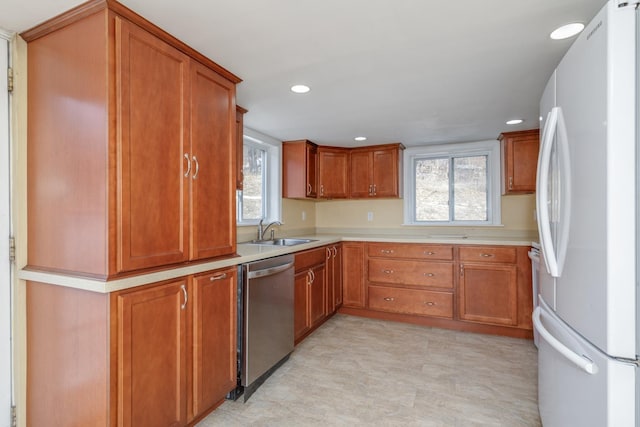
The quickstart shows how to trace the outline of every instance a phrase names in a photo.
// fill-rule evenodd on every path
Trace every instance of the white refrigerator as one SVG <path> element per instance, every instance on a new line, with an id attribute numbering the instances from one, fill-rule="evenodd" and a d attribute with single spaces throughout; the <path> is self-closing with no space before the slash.
<path id="1" fill-rule="evenodd" d="M 575 41 L 552 75 L 541 99 L 541 144 L 538 167 L 536 204 L 543 260 L 539 276 L 539 302 L 533 313 L 534 327 L 538 337 L 538 383 L 540 416 L 544 427 L 567 426 L 640 427 L 640 376 L 639 371 L 640 337 L 638 276 L 638 188 L 638 54 L 639 37 L 637 1 L 610 0 Z"/>

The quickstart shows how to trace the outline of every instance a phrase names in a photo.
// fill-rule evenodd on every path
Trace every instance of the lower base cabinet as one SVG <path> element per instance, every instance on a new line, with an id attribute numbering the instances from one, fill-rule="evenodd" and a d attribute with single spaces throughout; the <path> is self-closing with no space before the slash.
<path id="1" fill-rule="evenodd" d="M 326 299 L 327 293 L 325 248 L 318 248 L 296 253 L 295 258 L 294 299 L 294 338 L 297 343 L 300 340 L 312 329 L 323 321 L 326 315 Z"/>
<path id="2" fill-rule="evenodd" d="M 193 422 L 217 406 L 236 385 L 236 305 L 237 269 L 232 267 L 108 294 L 103 294 L 66 287 L 32 282 L 27 282 L 27 424 L 59 426 L 184 426 Z"/>

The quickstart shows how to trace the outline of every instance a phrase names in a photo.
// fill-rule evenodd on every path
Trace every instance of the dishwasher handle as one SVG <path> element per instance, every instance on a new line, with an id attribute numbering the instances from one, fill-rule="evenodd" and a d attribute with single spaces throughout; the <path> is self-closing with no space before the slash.
<path id="1" fill-rule="evenodd" d="M 288 263 L 260 270 L 251 271 L 246 274 L 248 279 L 270 276 L 286 270 L 293 267 L 294 262 L 290 262 Z"/>

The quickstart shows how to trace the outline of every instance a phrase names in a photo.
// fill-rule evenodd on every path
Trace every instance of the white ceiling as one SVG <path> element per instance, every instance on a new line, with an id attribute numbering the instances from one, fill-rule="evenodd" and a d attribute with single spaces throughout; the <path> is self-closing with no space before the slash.
<path id="1" fill-rule="evenodd" d="M 436 143 L 494 139 L 502 131 L 538 128 L 538 102 L 548 77 L 572 41 L 551 41 L 547 35 L 559 25 L 571 22 L 588 22 L 605 0 L 303 0 L 122 0 L 124 4 L 245 80 L 238 87 L 237 103 L 250 111 L 245 117 L 245 126 L 282 140 L 306 138 L 323 145 L 355 146 L 354 136 L 367 135 L 366 144 L 401 142 L 408 146 Z M 21 32 L 80 3 L 76 0 L 3 0 L 0 28 Z M 297 82 L 311 86 L 311 92 L 303 96 L 290 92 L 289 87 Z M 505 120 L 524 117 L 525 124 L 507 127 Z"/>

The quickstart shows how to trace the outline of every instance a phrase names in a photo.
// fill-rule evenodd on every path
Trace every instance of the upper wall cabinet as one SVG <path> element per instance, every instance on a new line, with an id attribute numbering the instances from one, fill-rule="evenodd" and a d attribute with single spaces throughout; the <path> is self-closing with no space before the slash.
<path id="1" fill-rule="evenodd" d="M 391 144 L 356 148 L 354 149 L 324 146 L 319 146 L 307 140 L 285 141 L 283 145 L 283 198 L 323 198 L 327 199 L 342 198 L 391 198 L 400 197 L 401 151 L 405 147 L 400 144 Z"/>
<path id="2" fill-rule="evenodd" d="M 235 202 L 236 123 L 235 84 L 241 80 L 115 1 L 92 1 L 22 34 L 28 45 L 28 265 L 33 268 L 78 273 L 105 279 L 124 272 L 235 253 Z"/>
<path id="3" fill-rule="evenodd" d="M 349 150 L 344 148 L 330 147 L 320 146 L 318 150 L 319 164 L 319 197 L 324 198 L 348 198 L 348 186 Z"/>
<path id="4" fill-rule="evenodd" d="M 236 126 L 235 130 L 236 152 L 236 190 L 242 190 L 243 188 L 243 138 L 244 120 L 244 116 L 247 112 L 247 110 L 237 105 L 236 108 Z"/>
<path id="5" fill-rule="evenodd" d="M 310 141 L 306 140 L 297 140 L 295 141 L 284 141 L 282 148 L 283 167 L 282 178 L 282 193 L 284 198 L 300 198 L 298 199 L 310 198 L 314 199 L 318 197 L 318 146 Z"/>
<path id="6" fill-rule="evenodd" d="M 365 147 L 351 150 L 350 155 L 350 198 L 391 198 L 400 196 L 400 176 L 401 170 L 400 163 L 402 159 L 401 151 L 404 147 L 400 144 L 391 144 L 378 146 Z"/>
<path id="7" fill-rule="evenodd" d="M 500 134 L 499 139 L 501 143 L 502 167 L 502 195 L 532 193 L 536 191 L 536 174 L 539 145 L 539 129 L 514 132 L 507 132 Z"/>

